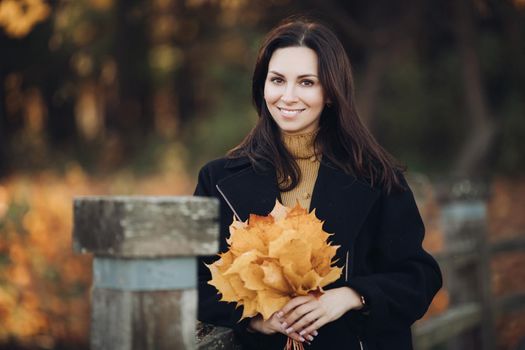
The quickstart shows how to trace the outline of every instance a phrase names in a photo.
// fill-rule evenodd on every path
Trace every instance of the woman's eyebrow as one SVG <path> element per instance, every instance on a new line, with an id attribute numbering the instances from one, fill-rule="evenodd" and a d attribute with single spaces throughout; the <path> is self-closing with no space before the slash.
<path id="1" fill-rule="evenodd" d="M 312 77 L 316 77 L 317 79 L 317 75 L 313 74 L 301 74 L 303 75 L 299 75 L 298 78 Z M 278 72 L 272 70 L 268 72 L 276 75 L 277 75 L 281 77 L 284 77 L 284 75 Z"/>

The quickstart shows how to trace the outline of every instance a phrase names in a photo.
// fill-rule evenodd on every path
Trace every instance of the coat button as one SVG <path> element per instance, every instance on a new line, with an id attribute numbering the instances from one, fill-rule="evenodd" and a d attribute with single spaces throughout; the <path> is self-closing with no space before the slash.
<path id="1" fill-rule="evenodd" d="M 305 199 L 309 199 L 311 195 L 309 194 L 311 193 L 306 192 L 303 194 L 303 198 Z"/>

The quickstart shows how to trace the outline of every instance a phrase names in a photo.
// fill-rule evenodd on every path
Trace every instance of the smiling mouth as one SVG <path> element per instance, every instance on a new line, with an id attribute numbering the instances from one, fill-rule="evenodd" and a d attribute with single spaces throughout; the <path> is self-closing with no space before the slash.
<path id="1" fill-rule="evenodd" d="M 281 113 L 285 116 L 293 116 L 297 115 L 306 109 L 286 109 L 277 107 Z"/>

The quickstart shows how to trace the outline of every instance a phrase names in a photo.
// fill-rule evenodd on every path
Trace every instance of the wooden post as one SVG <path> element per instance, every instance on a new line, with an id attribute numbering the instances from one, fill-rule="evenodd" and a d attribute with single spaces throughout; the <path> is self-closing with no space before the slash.
<path id="1" fill-rule="evenodd" d="M 450 306 L 453 307 L 468 304 L 473 302 L 479 303 L 481 312 L 481 326 L 469 330 L 458 339 L 452 340 L 448 345 L 448 349 L 461 349 L 474 348 L 484 350 L 494 349 L 495 345 L 494 338 L 494 307 L 491 291 L 490 268 L 490 253 L 486 237 L 487 229 L 486 201 L 487 191 L 481 184 L 477 184 L 467 180 L 450 183 L 441 191 L 442 213 L 442 220 L 445 238 L 446 250 L 450 253 L 473 250 L 477 254 L 470 264 L 452 265 L 445 273 L 445 284 L 450 296 Z"/>
<path id="2" fill-rule="evenodd" d="M 74 250 L 78 252 L 94 252 L 91 333 L 91 350 L 150 350 L 195 349 L 196 314 L 197 304 L 197 255 L 208 255 L 218 253 L 218 203 L 216 199 L 197 197 L 79 197 L 74 200 Z"/>

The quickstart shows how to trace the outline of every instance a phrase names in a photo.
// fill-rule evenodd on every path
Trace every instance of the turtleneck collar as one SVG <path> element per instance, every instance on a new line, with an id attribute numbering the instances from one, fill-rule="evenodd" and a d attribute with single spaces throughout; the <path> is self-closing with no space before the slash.
<path id="1" fill-rule="evenodd" d="M 284 132 L 281 132 L 281 136 L 283 143 L 294 159 L 303 159 L 310 158 L 315 155 L 314 141 L 318 131 L 318 129 L 311 132 L 300 134 L 288 134 Z"/>

